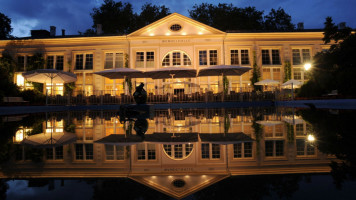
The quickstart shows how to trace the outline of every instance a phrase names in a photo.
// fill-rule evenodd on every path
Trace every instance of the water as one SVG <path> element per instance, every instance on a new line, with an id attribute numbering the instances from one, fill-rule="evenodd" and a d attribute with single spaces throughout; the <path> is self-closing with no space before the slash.
<path id="1" fill-rule="evenodd" d="M 178 198 L 193 199 L 221 199 L 225 198 L 254 199 L 356 199 L 355 167 L 356 155 L 354 142 L 356 137 L 353 125 L 356 121 L 355 110 L 317 110 L 282 108 L 223 108 L 221 109 L 194 109 L 156 110 L 150 113 L 128 113 L 133 118 L 125 118 L 116 111 L 87 111 L 44 113 L 31 115 L 2 117 L 0 143 L 1 153 L 0 157 L 1 169 L 0 195 L 2 199 L 89 199 L 174 199 Z"/>

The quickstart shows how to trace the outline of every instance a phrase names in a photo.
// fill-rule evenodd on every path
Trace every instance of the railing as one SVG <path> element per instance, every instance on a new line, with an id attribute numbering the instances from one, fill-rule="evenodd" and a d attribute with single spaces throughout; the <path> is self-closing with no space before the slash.
<path id="1" fill-rule="evenodd" d="M 235 102 L 258 101 L 271 101 L 276 100 L 278 92 L 231 92 L 228 94 L 208 92 L 204 93 L 195 92 L 197 93 L 186 94 L 182 93 L 174 94 L 173 95 L 169 93 L 161 95 L 156 95 L 150 92 L 147 96 L 147 103 L 154 104 L 177 103 L 197 103 L 220 102 Z M 48 97 L 48 104 L 53 105 L 98 105 L 121 104 L 131 104 L 135 103 L 132 95 L 127 95 L 123 94 L 117 95 L 105 94 L 101 95 L 104 92 L 94 92 L 99 95 L 91 95 L 87 96 L 80 94 L 74 96 L 66 95 L 62 96 L 60 95 L 52 96 Z"/>

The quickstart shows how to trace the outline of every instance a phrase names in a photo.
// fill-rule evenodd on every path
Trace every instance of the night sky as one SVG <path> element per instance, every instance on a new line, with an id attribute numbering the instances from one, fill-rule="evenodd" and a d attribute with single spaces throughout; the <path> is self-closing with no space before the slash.
<path id="1" fill-rule="evenodd" d="M 57 35 L 61 34 L 61 29 L 65 29 L 67 35 L 76 35 L 79 31 L 83 32 L 92 26 L 92 21 L 90 14 L 94 7 L 100 7 L 102 0 L 0 0 L 0 12 L 11 18 L 13 30 L 12 35 L 19 37 L 30 36 L 30 30 L 37 29 L 44 29 L 49 30 L 49 26 L 53 25 L 57 27 Z M 269 13 L 272 7 L 276 9 L 281 7 L 292 16 L 292 23 L 304 22 L 305 29 L 323 28 L 326 16 L 331 16 L 336 24 L 340 22 L 346 22 L 346 25 L 356 29 L 356 0 L 226 0 L 219 3 L 233 3 L 234 6 L 241 7 L 254 6 L 259 10 L 263 10 L 265 15 Z M 188 10 L 192 9 L 194 4 L 199 4 L 203 2 L 216 4 L 216 0 L 193 1 L 191 0 L 171 0 L 167 1 L 157 0 L 152 1 L 144 0 L 136 0 L 132 1 L 122 1 L 129 2 L 134 6 L 134 12 L 140 12 L 141 7 L 145 2 L 149 2 L 155 5 L 164 5 L 169 8 L 172 13 L 176 12 L 189 17 Z"/>

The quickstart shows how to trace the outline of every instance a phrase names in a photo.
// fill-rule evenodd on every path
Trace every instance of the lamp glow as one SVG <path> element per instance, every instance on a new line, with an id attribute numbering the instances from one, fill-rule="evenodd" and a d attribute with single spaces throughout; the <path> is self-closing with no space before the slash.
<path id="1" fill-rule="evenodd" d="M 315 137 L 312 135 L 308 135 L 307 139 L 308 139 L 309 142 L 314 142 L 315 141 Z"/>
<path id="2" fill-rule="evenodd" d="M 310 63 L 306 63 L 304 66 L 304 68 L 307 72 L 311 67 L 311 64 Z"/>

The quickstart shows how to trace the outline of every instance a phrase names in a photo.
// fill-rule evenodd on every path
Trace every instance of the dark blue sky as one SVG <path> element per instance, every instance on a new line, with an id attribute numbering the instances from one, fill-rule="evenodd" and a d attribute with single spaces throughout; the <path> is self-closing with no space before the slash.
<path id="1" fill-rule="evenodd" d="M 53 25 L 57 27 L 57 34 L 60 34 L 60 29 L 66 29 L 66 34 L 78 34 L 78 31 L 84 31 L 92 26 L 92 21 L 90 13 L 94 7 L 98 7 L 102 4 L 103 0 L 0 0 L 0 11 L 12 19 L 12 24 L 13 30 L 12 35 L 20 37 L 29 36 L 32 29 L 44 29 L 49 30 L 49 26 Z M 123 1 L 129 2 L 134 6 L 135 12 L 139 12 L 142 5 L 146 2 L 150 2 L 155 5 L 164 5 L 170 8 L 170 11 L 179 13 L 189 17 L 188 10 L 192 9 L 194 4 L 199 4 L 203 2 L 215 4 L 219 3 L 232 3 L 238 7 L 254 6 L 259 10 L 264 10 L 264 14 L 268 14 L 272 8 L 278 9 L 278 7 L 282 7 L 286 12 L 292 16 L 293 23 L 304 22 L 305 29 L 319 28 L 323 28 L 323 24 L 327 16 L 332 16 L 335 23 L 344 22 L 352 28 L 356 28 L 356 0 L 226 0 L 222 1 L 210 0 L 196 1 L 188 0 L 171 0 L 167 1 L 157 0 L 150 1 L 146 0 Z"/>

